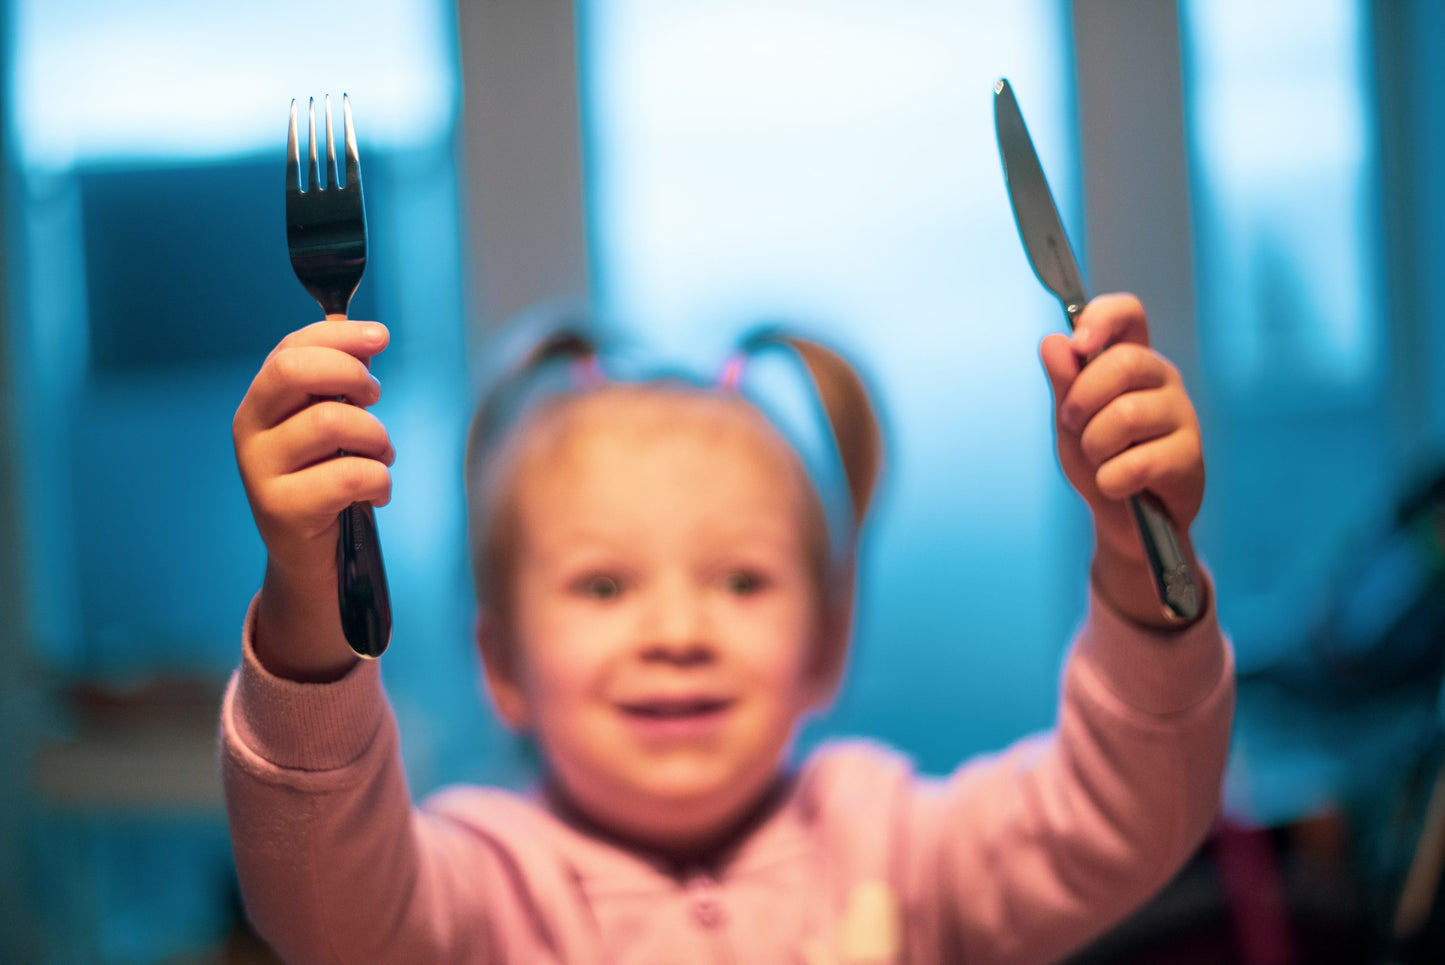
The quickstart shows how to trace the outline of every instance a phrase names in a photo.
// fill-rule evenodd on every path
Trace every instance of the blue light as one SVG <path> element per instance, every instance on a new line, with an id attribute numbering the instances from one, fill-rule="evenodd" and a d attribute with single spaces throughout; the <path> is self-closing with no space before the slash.
<path id="1" fill-rule="evenodd" d="M 593 274 L 607 314 L 639 330 L 649 346 L 694 368 L 716 368 L 742 330 L 760 319 L 795 319 L 858 362 L 880 395 L 890 446 L 883 490 L 869 541 L 854 672 L 832 728 L 880 735 L 916 752 L 925 766 L 951 766 L 965 750 L 989 747 L 1047 722 L 1052 713 L 1057 662 L 1085 587 L 1084 547 L 1052 524 L 1074 504 L 1055 466 L 1047 385 L 1037 358 L 1038 339 L 1064 322 L 1028 267 L 1010 211 L 994 138 L 991 89 L 1000 75 L 1014 82 L 1066 214 L 1078 199 L 1064 26 L 1059 3 L 742 1 L 716 5 L 616 0 L 586 15 L 589 213 L 594 237 Z"/>
<path id="2" fill-rule="evenodd" d="M 1274 407 L 1314 406 L 1323 392 L 1333 394 L 1372 386 L 1382 358 L 1370 246 L 1374 221 L 1367 187 L 1375 151 L 1366 102 L 1368 63 L 1362 41 L 1361 5 L 1351 0 L 1271 4 L 1239 0 L 1213 0 L 1182 5 L 1189 43 L 1191 142 L 1195 155 L 1198 212 L 1204 227 L 1201 272 L 1206 351 L 1212 353 L 1212 374 L 1229 395 Z"/>
<path id="3" fill-rule="evenodd" d="M 449 132 L 459 101 L 448 3 L 399 0 L 322 0 L 302 5 L 276 0 L 214 5 L 155 0 L 111 4 L 100 0 L 17 0 L 14 61 L 6 81 L 20 158 L 25 167 L 58 168 L 93 157 L 191 158 L 248 153 L 275 145 L 290 99 L 349 92 L 358 115 L 359 135 L 365 140 L 399 146 L 427 143 Z"/>

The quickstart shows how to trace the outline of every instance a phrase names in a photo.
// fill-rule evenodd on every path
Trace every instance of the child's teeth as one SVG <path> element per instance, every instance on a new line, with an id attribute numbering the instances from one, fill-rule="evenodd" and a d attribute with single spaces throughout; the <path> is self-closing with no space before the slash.
<path id="1" fill-rule="evenodd" d="M 643 715 L 660 718 L 670 718 L 688 716 L 709 711 L 715 706 L 710 702 L 698 702 L 654 705 L 639 708 Z"/>

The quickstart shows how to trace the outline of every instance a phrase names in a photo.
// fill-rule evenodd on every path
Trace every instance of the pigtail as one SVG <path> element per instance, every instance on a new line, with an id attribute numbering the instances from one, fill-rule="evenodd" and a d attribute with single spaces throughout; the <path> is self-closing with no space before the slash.
<path id="1" fill-rule="evenodd" d="M 855 534 L 864 525 L 881 470 L 883 449 L 881 429 L 868 390 L 856 369 L 840 354 L 811 339 L 787 333 L 776 327 L 767 327 L 746 336 L 741 345 L 741 352 L 746 358 L 775 347 L 786 349 L 803 363 L 828 424 L 846 480 L 851 506 L 851 520 Z M 741 379 L 740 369 L 731 366 L 729 378 Z"/>
<path id="2" fill-rule="evenodd" d="M 548 397 L 568 393 L 603 381 L 599 361 L 599 341 L 592 333 L 589 320 L 580 313 L 545 306 L 512 322 L 488 352 L 492 371 L 469 428 L 464 460 L 464 478 L 468 508 L 468 526 L 473 576 L 478 601 L 484 605 L 496 602 L 501 596 L 495 583 L 500 562 L 492 558 L 506 540 L 496 531 L 494 464 L 510 431 L 530 408 Z"/>
<path id="3" fill-rule="evenodd" d="M 722 379 L 724 387 L 742 391 L 747 360 L 771 349 L 782 349 L 802 364 L 828 430 L 845 486 L 829 486 L 825 478 L 815 478 L 830 534 L 831 562 L 826 576 L 825 605 L 817 662 L 818 678 L 828 693 L 834 692 L 844 672 L 852 629 L 858 542 L 879 480 L 883 455 L 882 433 L 871 397 L 858 371 L 839 353 L 813 340 L 788 333 L 777 326 L 758 329 L 743 339 L 738 356 L 726 366 Z M 847 511 L 835 513 L 829 509 L 829 491 L 846 489 Z"/>
<path id="4" fill-rule="evenodd" d="M 485 388 L 469 429 L 465 462 L 470 486 L 473 474 L 480 469 L 532 396 L 537 395 L 561 382 L 571 389 L 601 379 L 598 363 L 598 341 L 589 330 L 590 322 L 577 312 L 543 310 L 536 314 L 521 317 L 493 349 L 492 375 L 484 380 Z M 557 374 L 558 362 L 568 362 L 568 372 Z M 554 383 L 544 387 L 539 382 Z"/>

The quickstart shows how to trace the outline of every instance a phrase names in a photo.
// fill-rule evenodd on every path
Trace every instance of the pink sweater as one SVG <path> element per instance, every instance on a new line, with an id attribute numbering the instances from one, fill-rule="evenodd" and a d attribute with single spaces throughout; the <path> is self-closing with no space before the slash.
<path id="1" fill-rule="evenodd" d="M 247 912 L 258 930 L 289 963 L 774 963 L 809 965 L 873 962 L 1042 963 L 1056 961 L 1121 919 L 1170 879 L 1201 841 L 1217 811 L 1234 695 L 1232 661 L 1213 612 L 1178 637 L 1156 638 L 1127 624 L 1096 599 L 1064 669 L 1059 717 L 1054 732 L 965 765 L 945 779 L 925 779 L 889 750 L 861 742 L 828 746 L 809 757 L 777 806 L 713 866 L 680 870 L 585 833 L 532 798 L 477 786 L 444 790 L 413 808 L 400 764 L 398 734 L 374 663 L 360 664 L 334 685 L 296 684 L 267 675 L 250 652 L 248 616 L 244 659 L 224 702 L 221 734 L 223 767 L 235 856 Z"/>

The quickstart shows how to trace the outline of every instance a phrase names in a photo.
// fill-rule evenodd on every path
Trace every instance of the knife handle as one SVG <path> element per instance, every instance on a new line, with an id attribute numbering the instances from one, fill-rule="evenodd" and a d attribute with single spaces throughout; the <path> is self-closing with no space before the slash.
<path id="1" fill-rule="evenodd" d="M 391 635 L 391 612 L 388 588 L 372 506 L 368 503 L 353 503 L 340 513 L 337 555 L 339 609 L 344 636 L 354 652 L 363 658 L 374 659 L 386 651 Z"/>
<path id="2" fill-rule="evenodd" d="M 1129 502 L 1151 570 L 1155 587 L 1167 617 L 1172 620 L 1192 621 L 1198 617 L 1201 607 L 1200 594 L 1192 571 L 1185 560 L 1174 526 L 1155 497 L 1147 492 L 1131 496 Z"/>
<path id="3" fill-rule="evenodd" d="M 1146 492 L 1129 497 L 1129 503 L 1150 567 L 1155 587 L 1166 617 L 1170 620 L 1188 622 L 1198 618 L 1201 602 L 1197 582 L 1185 559 L 1176 530 L 1155 496 Z M 1071 332 L 1084 308 L 1084 303 L 1064 303 L 1064 309 Z"/>

